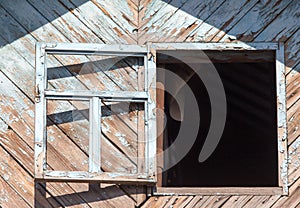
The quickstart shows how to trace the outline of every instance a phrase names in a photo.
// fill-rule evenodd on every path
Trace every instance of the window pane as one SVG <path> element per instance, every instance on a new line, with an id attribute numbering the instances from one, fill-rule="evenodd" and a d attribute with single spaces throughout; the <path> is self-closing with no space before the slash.
<path id="1" fill-rule="evenodd" d="M 49 100 L 47 102 L 47 161 L 50 166 L 46 167 L 49 170 L 53 169 L 57 171 L 88 171 L 88 158 L 89 132 L 89 105 L 88 101 L 71 101 Z M 55 167 L 64 167 L 64 169 L 59 169 Z M 62 157 L 57 157 L 57 155 L 62 155 Z"/>
<path id="2" fill-rule="evenodd" d="M 123 91 L 133 91 L 144 90 L 139 86 L 144 86 L 143 72 L 144 68 L 143 57 L 108 56 L 90 55 L 55 55 L 49 54 L 47 60 L 47 69 L 48 88 L 50 89 L 89 90 L 87 89 L 93 90 L 116 91 L 120 90 Z"/>
<path id="3" fill-rule="evenodd" d="M 143 153 L 144 153 L 144 146 L 140 149 L 143 152 L 139 152 L 139 147 L 138 141 L 141 141 L 141 144 L 144 145 L 144 104 L 143 103 L 123 102 L 103 102 L 102 111 L 101 124 L 102 122 L 102 139 L 101 141 L 105 150 L 101 152 L 102 164 L 104 170 L 110 172 L 137 173 L 138 165 L 138 156 Z M 113 155 L 108 157 L 108 153 L 113 151 Z"/>

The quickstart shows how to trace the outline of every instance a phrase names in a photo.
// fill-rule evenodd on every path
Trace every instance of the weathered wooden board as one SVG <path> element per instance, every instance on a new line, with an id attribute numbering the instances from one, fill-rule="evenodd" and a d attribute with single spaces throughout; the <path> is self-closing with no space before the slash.
<path id="1" fill-rule="evenodd" d="M 285 53 L 287 78 L 288 138 L 290 160 L 289 167 L 290 197 L 270 196 L 233 196 L 229 198 L 210 196 L 181 197 L 177 196 L 152 197 L 143 207 L 162 207 L 166 206 L 183 207 L 203 207 L 209 205 L 213 207 L 286 207 L 290 208 L 299 206 L 299 150 L 299 122 L 300 117 L 299 82 L 299 19 L 297 10 L 299 6 L 297 0 L 287 1 L 276 0 L 272 1 L 209 1 L 147 0 L 131 0 L 114 2 L 110 1 L 74 1 L 63 0 L 51 2 L 29 0 L 25 1 L 0 1 L 0 21 L 2 32 L 0 36 L 1 49 L 0 50 L 1 88 L 0 125 L 0 142 L 1 160 L 7 159 L 10 163 L 10 171 L 17 171 L 17 175 L 9 179 L 17 179 L 5 181 L 2 175 L 0 180 L 5 192 L 0 191 L 0 204 L 4 207 L 11 207 L 11 203 L 6 206 L 3 195 L 9 195 L 9 201 L 21 207 L 33 207 L 33 162 L 31 158 L 33 154 L 33 116 L 34 82 L 34 45 L 36 41 L 119 43 L 144 43 L 149 40 L 160 41 L 230 41 L 236 38 L 243 41 L 285 41 Z M 88 184 L 66 183 L 47 183 L 46 189 L 42 185 L 37 185 L 36 207 L 58 207 L 62 206 L 75 207 L 133 207 L 138 200 L 137 196 L 146 190 L 135 187 L 123 186 L 125 192 L 115 185 L 101 185 L 101 190 L 94 187 L 88 190 Z M 94 76 L 85 75 L 84 79 L 76 79 L 76 75 L 72 73 L 72 63 L 68 63 L 66 68 L 60 60 L 55 58 L 49 59 L 49 64 L 56 65 L 58 69 L 52 70 L 50 86 L 56 88 L 70 86 L 87 89 L 82 83 L 90 79 L 94 80 L 87 88 L 92 88 L 95 82 L 109 83 L 112 78 L 125 76 L 131 83 L 121 82 L 109 84 L 111 88 L 126 90 L 138 89 L 135 81 L 139 71 L 129 67 L 138 61 L 126 60 L 127 65 L 122 63 L 118 66 L 123 68 L 121 72 L 109 71 L 99 79 Z M 111 136 L 117 132 L 137 132 L 137 125 L 134 121 L 138 115 L 135 109 L 129 115 L 113 114 L 114 120 L 118 120 L 120 125 L 107 123 L 106 128 L 113 126 Z M 76 148 L 81 151 L 83 156 L 87 154 L 87 144 L 80 143 L 68 125 L 56 127 L 54 137 L 62 136 L 72 144 L 76 143 Z M 59 169 L 70 162 L 65 156 L 62 149 L 56 149 L 49 145 L 48 151 L 55 156 L 53 164 L 48 164 L 50 169 Z M 88 107 L 77 102 L 72 102 L 63 108 L 84 110 Z M 122 145 L 115 135 L 115 142 L 107 142 L 119 150 Z M 74 67 L 78 64 L 92 61 L 86 58 L 73 63 Z M 29 195 L 23 192 L 21 187 L 28 184 Z M 94 73 L 97 68 L 104 66 L 98 63 L 90 70 Z M 54 163 L 57 156 L 64 163 Z M 25 177 L 29 177 L 31 182 L 21 181 Z M 83 110 L 79 116 L 87 118 Z M 122 149 L 129 154 L 134 154 L 128 150 Z M 65 136 L 68 131 L 71 139 Z M 52 109 L 60 106 L 52 105 Z M 142 194 L 143 200 L 146 195 Z M 232 9 L 231 5 L 237 9 Z"/>
<path id="2" fill-rule="evenodd" d="M 230 36 L 235 36 L 238 40 L 247 41 L 251 41 L 266 27 L 276 18 L 278 14 L 280 14 L 291 1 L 283 1 L 277 0 L 275 1 L 258 1 L 256 5 L 245 15 L 237 21 L 235 25 L 231 28 L 225 28 L 226 35 L 221 31 L 216 37 L 223 41 L 227 40 L 231 38 Z"/>
<path id="3" fill-rule="evenodd" d="M 144 21 L 140 24 L 139 43 L 142 44 L 145 42 L 150 41 L 160 42 L 165 41 L 169 42 L 172 41 L 183 41 L 187 35 L 191 32 L 197 27 L 202 24 L 207 27 L 210 26 L 204 21 L 210 17 L 224 1 L 220 0 L 218 1 L 209 2 L 205 1 L 171 1 L 167 3 L 162 0 L 163 4 L 153 1 L 150 3 L 143 5 L 145 13 L 142 12 L 140 16 Z"/>
<path id="4" fill-rule="evenodd" d="M 50 1 L 43 1 L 27 0 L 35 9 L 41 13 L 43 17 L 62 33 L 65 37 L 71 41 L 80 42 L 84 42 L 103 43 L 100 38 L 90 31 L 90 29 L 86 27 L 83 23 L 58 1 L 48 2 Z"/>
<path id="5" fill-rule="evenodd" d="M 105 8 L 99 9 L 95 3 L 91 1 L 87 1 L 83 4 L 78 7 L 75 1 L 62 0 L 63 5 L 90 29 L 94 33 L 105 43 L 136 43 L 135 39 L 135 31 L 129 30 L 119 25 L 117 21 L 112 19 L 111 18 Z M 127 5 L 124 1 L 121 5 Z M 127 19 L 126 25 L 129 24 Z M 122 19 L 124 17 L 118 16 Z"/>
<path id="6" fill-rule="evenodd" d="M 292 104 L 294 105 L 289 109 L 288 114 L 288 118 L 287 116 L 288 122 L 288 143 L 289 145 L 293 143 L 296 139 L 296 138 L 300 136 L 300 125 L 299 127 L 300 119 L 300 113 L 299 109 L 300 99 L 296 102 Z"/>
<path id="7" fill-rule="evenodd" d="M 47 199 L 44 199 L 41 192 L 35 192 L 34 189 L 34 179 L 13 159 L 4 149 L 0 148 L 0 164 L 1 168 L 0 168 L 2 179 L 6 181 L 15 191 L 22 199 L 26 201 L 26 203 L 33 207 L 35 199 L 41 203 L 43 203 L 45 207 L 52 207 L 51 204 L 54 203 L 54 206 L 58 206 L 58 203 L 54 200 L 47 201 Z"/>
<path id="8" fill-rule="evenodd" d="M 291 184 L 299 180 L 300 176 L 300 136 L 298 136 L 298 137 L 289 147 L 289 162 L 290 162 L 288 167 L 289 179 L 289 184 Z"/>
<path id="9" fill-rule="evenodd" d="M 17 205 L 15 204 L 19 205 L 20 208 L 30 208 L 31 206 L 18 195 L 3 178 L 0 178 L 0 206 L 4 208 L 5 207 L 10 207 L 12 204 Z"/>

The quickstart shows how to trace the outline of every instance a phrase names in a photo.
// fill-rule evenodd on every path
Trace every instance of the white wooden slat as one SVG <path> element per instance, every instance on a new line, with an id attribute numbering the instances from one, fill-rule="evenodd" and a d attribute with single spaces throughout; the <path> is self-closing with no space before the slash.
<path id="1" fill-rule="evenodd" d="M 138 174 L 116 173 L 110 173 L 106 172 L 98 173 L 91 173 L 83 171 L 71 171 L 73 172 L 65 171 L 46 171 L 45 170 L 43 179 L 38 180 L 41 181 L 57 181 L 72 182 L 70 181 L 79 182 L 96 182 L 109 183 L 130 184 L 153 184 L 155 181 L 151 178 L 147 178 L 147 176 L 145 175 Z"/>
<path id="2" fill-rule="evenodd" d="M 35 146 L 34 144 L 35 152 L 35 177 L 40 179 L 43 175 L 43 172 L 46 167 L 46 100 L 44 96 L 44 92 L 43 92 L 46 87 L 46 72 L 45 67 L 46 69 L 45 63 L 46 65 L 45 59 L 46 61 L 45 45 L 37 43 L 36 46 L 36 77 L 35 92 L 36 96 L 35 101 L 36 101 L 35 108 Z"/>
<path id="3" fill-rule="evenodd" d="M 120 101 L 139 102 L 143 102 L 147 101 L 149 95 L 145 92 L 135 91 L 105 91 L 85 90 L 68 90 L 64 91 L 60 90 L 45 90 L 45 95 L 47 99 L 67 99 L 65 100 L 71 99 L 71 100 L 80 98 L 87 99 L 88 99 L 92 97 L 98 97 L 106 101 Z"/>
<path id="4" fill-rule="evenodd" d="M 115 54 L 126 55 L 131 54 L 136 57 L 139 53 L 142 56 L 148 52 L 144 46 L 134 45 L 121 45 L 117 44 L 113 45 L 103 44 L 78 43 L 45 43 L 47 47 L 46 48 L 47 53 L 55 53 L 55 54 L 59 53 L 68 54 L 68 53 L 75 54 L 85 54 L 96 53 L 100 53 L 104 55 L 112 55 L 110 54 L 117 55 Z"/>
<path id="5" fill-rule="evenodd" d="M 279 47 L 277 43 L 267 42 L 261 43 L 263 42 L 255 43 L 251 42 L 251 43 L 244 42 L 224 43 L 187 43 L 184 42 L 180 43 L 153 43 L 153 47 L 158 49 L 161 50 L 185 50 L 189 49 L 198 50 L 246 50 L 275 50 Z"/>
<path id="6" fill-rule="evenodd" d="M 149 166 L 147 168 L 149 176 L 153 177 L 156 182 L 156 136 L 157 138 L 156 131 L 156 56 L 155 51 L 151 49 L 151 45 L 149 43 L 148 48 L 148 53 L 147 60 L 145 60 L 146 66 L 146 74 L 145 81 L 146 85 L 145 89 L 147 90 L 149 94 L 148 101 L 146 104 L 146 118 L 145 122 L 146 128 L 145 128 L 147 132 L 146 133 L 147 138 L 146 139 L 146 158 L 147 162 L 145 163 Z"/>
<path id="7" fill-rule="evenodd" d="M 284 44 L 280 43 L 277 51 L 276 52 L 276 79 L 277 101 L 277 119 L 278 125 L 277 123 L 278 131 L 278 161 L 279 181 L 279 185 L 283 187 L 283 194 L 288 194 L 288 169 L 287 146 L 287 126 L 286 103 L 286 97 L 285 74 L 284 51 Z"/>
<path id="8" fill-rule="evenodd" d="M 101 112 L 100 101 L 98 97 L 92 97 L 90 100 L 89 122 L 90 126 L 89 133 L 89 172 L 93 173 L 97 173 L 101 172 L 101 119 Z"/>

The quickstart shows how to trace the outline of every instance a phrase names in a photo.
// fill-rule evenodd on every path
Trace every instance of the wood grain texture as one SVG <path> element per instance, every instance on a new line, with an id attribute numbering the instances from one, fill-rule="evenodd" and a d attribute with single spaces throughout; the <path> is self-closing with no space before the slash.
<path id="1" fill-rule="evenodd" d="M 285 43 L 286 76 L 289 159 L 289 187 L 290 195 L 286 197 L 272 196 L 169 196 L 151 197 L 142 207 L 276 207 L 299 208 L 299 139 L 300 135 L 299 58 L 299 4 L 297 0 L 253 1 L 237 1 L 219 0 L 215 1 L 143 0 L 110 1 L 56 0 L 49 2 L 44 0 L 8 1 L 0 0 L 0 22 L 1 26 L 0 41 L 0 99 L 0 139 L 1 165 L 5 166 L 5 170 L 0 169 L 0 206 L 5 207 L 40 207 L 132 207 L 146 199 L 145 187 L 108 185 L 88 186 L 88 184 L 68 183 L 59 183 L 33 184 L 33 147 L 34 77 L 35 55 L 34 46 L 36 41 L 59 42 L 76 42 L 140 44 L 150 41 L 205 41 L 258 41 L 263 42 L 280 40 Z M 49 75 L 51 88 L 103 89 L 137 90 L 138 61 L 126 60 L 118 64 L 118 70 L 100 72 L 99 68 L 109 67 L 110 59 L 106 63 L 87 57 L 72 61 L 52 56 L 48 64 L 54 68 Z M 137 126 L 133 121 L 137 116 L 137 111 L 133 110 L 129 115 L 112 115 L 113 122 L 106 116 L 103 125 L 110 128 L 104 135 L 111 139 L 104 140 L 105 150 L 102 155 L 106 158 L 103 164 L 106 170 L 112 170 L 111 164 L 116 164 L 121 160 L 124 168 L 136 166 L 126 156 L 136 154 L 135 149 L 124 146 L 115 133 L 126 132 L 126 137 L 136 138 Z M 83 131 L 71 132 L 71 124 L 50 125 L 51 136 L 62 137 L 61 143 L 51 142 L 48 149 L 52 162 L 48 164 L 49 169 L 75 169 L 86 168 L 81 164 L 72 164 L 74 157 L 58 145 L 68 145 L 80 152 L 78 157 L 87 158 L 88 144 L 75 137 L 85 135 Z M 55 109 L 63 105 L 65 110 L 87 109 L 86 105 L 76 101 L 66 104 L 52 104 L 50 108 Z M 75 72 L 90 61 L 95 61 L 87 70 L 93 73 L 80 74 L 80 79 Z M 86 118 L 83 110 L 78 116 Z M 118 153 L 120 157 L 111 154 L 112 150 Z M 83 127 L 87 127 L 88 123 L 84 120 Z M 129 82 L 121 81 L 124 76 Z M 83 86 L 90 81 L 89 85 Z M 116 77 L 116 82 L 112 81 Z"/>

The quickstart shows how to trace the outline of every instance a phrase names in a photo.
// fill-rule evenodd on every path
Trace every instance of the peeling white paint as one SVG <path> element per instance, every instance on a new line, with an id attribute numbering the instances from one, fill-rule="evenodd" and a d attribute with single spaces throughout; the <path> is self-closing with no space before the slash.
<path id="1" fill-rule="evenodd" d="M 4 180 L 7 181 L 9 180 L 10 176 L 8 174 L 4 174 L 3 177 Z"/>
<path id="2" fill-rule="evenodd" d="M 1 118 L 0 120 L 0 132 L 7 132 L 8 128 L 8 126 Z"/>
<path id="3" fill-rule="evenodd" d="M 32 110 L 28 110 L 27 113 L 30 117 L 34 118 L 34 112 Z"/>
<path id="4" fill-rule="evenodd" d="M 115 134 L 115 135 L 118 139 L 122 145 L 127 147 L 130 146 L 130 145 L 126 139 L 126 137 L 125 139 L 126 135 L 119 132 L 118 132 L 116 133 Z"/>

